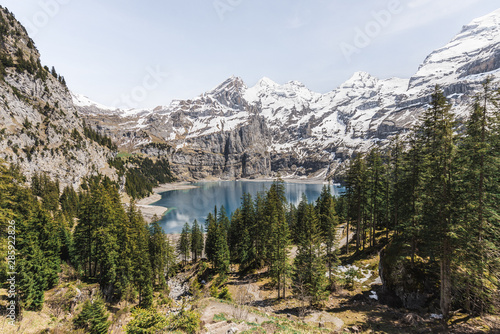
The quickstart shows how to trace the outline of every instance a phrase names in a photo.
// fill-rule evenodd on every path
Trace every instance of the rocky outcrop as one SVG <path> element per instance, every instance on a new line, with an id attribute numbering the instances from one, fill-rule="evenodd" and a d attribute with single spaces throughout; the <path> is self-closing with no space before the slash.
<path id="1" fill-rule="evenodd" d="M 394 296 L 399 300 L 395 304 L 400 304 L 404 307 L 411 310 L 418 310 L 433 311 L 439 307 L 438 298 L 440 297 L 435 295 L 435 286 L 438 285 L 439 279 L 431 268 L 430 264 L 417 257 L 414 259 L 414 263 L 410 262 L 409 258 L 401 256 L 401 245 L 393 242 L 380 252 L 379 275 L 382 281 L 384 293 L 390 296 Z"/>
<path id="2" fill-rule="evenodd" d="M 269 132 L 262 118 L 255 116 L 249 119 L 248 123 L 230 131 L 222 131 L 204 136 L 186 139 L 185 146 L 175 149 L 171 147 L 155 148 L 148 148 L 141 150 L 145 153 L 157 156 L 165 156 L 169 157 L 172 170 L 180 179 L 200 179 L 214 177 L 223 179 L 248 178 L 267 175 L 271 172 L 270 155 L 267 149 L 270 143 L 270 137 Z"/>
<path id="3" fill-rule="evenodd" d="M 23 27 L 6 9 L 0 9 L 0 18 L 1 34 L 0 53 L 1 62 L 0 70 L 0 159 L 20 167 L 21 171 L 30 179 L 35 173 L 46 172 L 51 178 L 59 180 L 61 186 L 70 185 L 77 188 L 85 176 L 99 172 L 114 177 L 116 172 L 108 167 L 107 161 L 112 155 L 110 150 L 85 137 L 82 123 L 73 104 L 72 98 L 63 78 L 54 71 L 40 65 L 40 55 Z"/>

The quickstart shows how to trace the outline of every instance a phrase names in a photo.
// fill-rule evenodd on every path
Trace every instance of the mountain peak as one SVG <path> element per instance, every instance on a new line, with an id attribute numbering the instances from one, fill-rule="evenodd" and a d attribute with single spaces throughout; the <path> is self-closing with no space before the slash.
<path id="1" fill-rule="evenodd" d="M 278 84 L 269 78 L 267 77 L 263 77 L 257 82 L 257 86 L 264 87 L 272 87 L 279 86 L 279 84 Z"/>
<path id="2" fill-rule="evenodd" d="M 247 88 L 243 80 L 239 77 L 233 75 L 227 79 L 216 87 L 211 91 L 208 93 L 215 94 L 216 94 L 223 91 L 241 91 Z"/>
<path id="3" fill-rule="evenodd" d="M 294 80 L 287 82 L 286 85 L 291 86 L 297 87 L 300 88 L 304 88 L 306 87 L 302 82 Z"/>
<path id="4" fill-rule="evenodd" d="M 483 40 L 482 45 L 484 42 L 488 42 L 495 38 L 499 36 L 500 26 L 500 9 L 498 9 L 488 14 L 473 20 L 468 24 L 464 26 L 459 34 L 454 37 L 450 43 L 466 40 L 467 38 Z M 471 43 L 469 43 L 470 45 L 464 46 L 471 48 L 475 46 Z M 496 40 L 498 41 L 498 37 Z"/>
<path id="5" fill-rule="evenodd" d="M 474 19 L 468 24 L 464 26 L 462 31 L 466 29 L 468 29 L 475 26 L 483 26 L 498 27 L 500 24 L 500 8 L 490 13 L 478 18 Z"/>
<path id="6" fill-rule="evenodd" d="M 419 68 L 417 72 L 411 79 L 410 84 L 410 88 L 416 88 L 429 83 L 444 85 L 472 75 L 486 75 L 491 72 L 500 68 L 500 8 L 484 16 L 475 19 L 463 27 L 461 31 L 445 46 L 434 51 L 427 57 Z"/>
<path id="7" fill-rule="evenodd" d="M 374 77 L 370 74 L 366 72 L 362 71 L 357 71 L 346 81 L 339 87 L 342 88 L 361 88 L 369 86 L 374 86 L 378 79 Z"/>

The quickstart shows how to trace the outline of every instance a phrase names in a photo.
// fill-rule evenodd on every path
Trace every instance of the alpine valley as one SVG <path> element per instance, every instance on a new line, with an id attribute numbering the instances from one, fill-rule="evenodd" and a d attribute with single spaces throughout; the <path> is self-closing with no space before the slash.
<path id="1" fill-rule="evenodd" d="M 168 157 L 174 173 L 181 179 L 188 180 L 212 177 L 226 179 L 272 176 L 279 172 L 283 176 L 329 178 L 334 176 L 355 152 L 365 152 L 375 145 L 386 145 L 392 136 L 403 133 L 413 127 L 427 108 L 435 85 L 440 85 L 459 117 L 465 117 L 472 103 L 471 97 L 481 89 L 481 84 L 489 75 L 496 81 L 500 76 L 500 9 L 467 24 L 448 44 L 430 54 L 411 78 L 378 79 L 365 72 L 357 72 L 339 87 L 325 94 L 313 92 L 299 82 L 291 81 L 282 85 L 264 77 L 250 88 L 238 77 L 231 77 L 215 88 L 193 99 L 174 101 L 167 106 L 159 106 L 151 110 L 123 110 L 104 107 L 79 94 L 73 94 L 73 101 L 79 112 L 94 129 L 111 137 L 122 150 Z"/>
<path id="2" fill-rule="evenodd" d="M 469 23 L 446 45 L 430 54 L 410 79 L 379 79 L 360 71 L 330 93 L 315 93 L 296 80 L 281 85 L 265 77 L 249 88 L 239 77 L 231 77 L 210 91 L 190 100 L 179 100 L 148 110 L 109 108 L 71 91 L 64 77 L 53 67 L 43 66 L 35 43 L 9 10 L 0 6 L 0 228 L 4 237 L 0 239 L 0 289 L 0 333 L 212 333 L 216 334 L 239 333 L 499 333 L 500 325 L 500 116 L 500 9 Z M 284 177 L 296 182 L 322 184 L 322 191 L 308 197 L 303 187 L 292 191 L 300 201 L 288 200 Z M 159 222 L 170 214 L 178 216 L 175 228 L 184 223 L 181 234 L 167 235 Z M 344 193 L 338 197 L 325 180 L 343 181 Z M 170 191 L 177 200 L 163 206 L 159 192 Z M 226 203 L 206 201 L 223 198 L 238 202 L 228 212 Z M 182 213 L 181 204 L 191 211 L 203 211 L 196 218 Z M 155 10 L 160 2 L 149 2 L 148 9 Z M 190 184 L 175 181 L 215 181 Z M 78 4 L 94 11 L 94 4 Z M 118 12 L 128 6 L 114 4 Z M 85 28 L 88 19 L 79 13 Z M 187 190 L 199 186 L 200 193 Z M 133 12 L 141 20 L 150 19 Z M 229 186 L 221 193 L 221 184 Z"/>

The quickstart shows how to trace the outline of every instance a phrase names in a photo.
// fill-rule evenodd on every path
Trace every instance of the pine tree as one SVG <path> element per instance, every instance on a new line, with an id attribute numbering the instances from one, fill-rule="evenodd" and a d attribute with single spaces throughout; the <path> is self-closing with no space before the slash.
<path id="1" fill-rule="evenodd" d="M 286 199 L 283 181 L 278 178 L 272 185 L 267 193 L 265 210 L 270 233 L 269 258 L 270 275 L 277 288 L 278 294 L 278 298 L 285 298 L 287 282 L 291 272 L 291 267 L 289 261 L 289 249 L 291 240 L 290 237 L 289 227 L 285 217 Z"/>
<path id="2" fill-rule="evenodd" d="M 240 252 L 239 256 L 240 262 L 243 266 L 245 268 L 254 266 L 255 254 L 256 256 L 255 244 L 253 236 L 257 234 L 256 228 L 254 203 L 252 197 L 249 193 L 244 193 L 242 199 L 242 204 L 241 209 L 242 219 L 241 223 L 242 231 L 240 247 L 239 248 Z"/>
<path id="3" fill-rule="evenodd" d="M 166 255 L 166 236 L 164 233 L 157 220 L 153 219 L 153 222 L 150 224 L 149 229 L 150 236 L 149 241 L 149 256 L 151 265 L 153 285 L 157 283 L 161 286 L 165 286 L 166 282 L 165 281 Z"/>
<path id="4" fill-rule="evenodd" d="M 215 232 L 213 261 L 212 263 L 215 271 L 221 275 L 225 275 L 229 272 L 230 260 L 230 255 L 228 243 L 228 236 L 229 220 L 226 214 L 224 207 L 222 206 L 217 217 L 215 225 Z"/>
<path id="5" fill-rule="evenodd" d="M 335 202 L 329 186 L 325 185 L 317 201 L 316 209 L 318 218 L 318 222 L 322 237 L 326 247 L 326 263 L 327 263 L 330 288 L 333 288 L 333 268 L 338 262 L 336 247 L 337 237 L 338 217 L 335 210 Z"/>
<path id="6" fill-rule="evenodd" d="M 28 223 L 28 227 L 30 231 L 34 231 L 34 238 L 44 257 L 43 264 L 43 269 L 37 274 L 42 274 L 47 288 L 52 288 L 58 283 L 58 274 L 60 271 L 60 257 L 61 243 L 59 229 L 53 218 L 42 208 L 38 207 L 33 213 Z M 25 233 L 29 233 L 27 230 Z"/>
<path id="7" fill-rule="evenodd" d="M 460 179 L 457 204 L 454 209 L 460 213 L 460 242 L 459 253 L 461 272 L 465 273 L 462 278 L 464 282 L 460 288 L 464 291 L 464 303 L 468 311 L 472 313 L 482 313 L 490 309 L 495 302 L 495 293 L 499 288 L 499 248 L 498 237 L 500 230 L 498 215 L 499 200 L 497 194 L 499 193 L 498 170 L 499 153 L 498 146 L 498 111 L 494 92 L 491 89 L 491 77 L 483 84 L 483 92 L 477 96 L 470 116 L 465 125 L 465 129 L 457 157 L 459 157 Z"/>
<path id="8" fill-rule="evenodd" d="M 88 300 L 84 303 L 82 311 L 74 318 L 73 322 L 76 329 L 84 329 L 86 333 L 95 334 L 106 334 L 110 325 L 110 321 L 107 321 L 108 315 L 104 302 L 101 296 L 97 295 L 92 301 Z"/>
<path id="9" fill-rule="evenodd" d="M 169 236 L 165 236 L 165 265 L 164 274 L 168 282 L 168 278 L 174 275 L 176 270 L 177 258 L 175 252 L 175 248 L 172 241 L 171 241 Z"/>
<path id="10" fill-rule="evenodd" d="M 118 286 L 123 290 L 125 282 L 130 281 L 132 265 L 132 256 L 119 256 L 121 255 L 134 254 L 134 245 L 136 241 L 137 231 L 133 225 L 141 225 L 139 220 L 130 221 L 120 201 L 120 197 L 116 186 L 109 178 L 100 176 L 89 179 L 83 187 L 87 189 L 80 197 L 79 222 L 75 229 L 74 236 L 75 258 L 80 267 L 86 275 L 97 279 L 101 285 L 101 289 L 113 294 Z M 148 262 L 143 257 L 140 262 Z M 122 263 L 127 260 L 131 263 Z M 134 212 L 134 217 L 139 215 Z M 118 283 L 125 280 L 124 284 Z"/>
<path id="11" fill-rule="evenodd" d="M 301 201 L 299 203 L 297 207 L 295 221 L 295 229 L 293 232 L 293 240 L 296 245 L 300 242 L 300 237 L 303 233 L 307 226 L 304 226 L 305 220 L 306 211 L 308 203 L 307 197 L 306 197 L 305 193 L 302 193 L 301 197 Z"/>
<path id="12" fill-rule="evenodd" d="M 57 225 L 51 216 L 36 202 L 32 207 L 33 210 L 28 218 L 19 220 L 16 227 L 17 271 L 19 274 L 19 283 L 17 287 L 21 298 L 21 308 L 24 309 L 38 311 L 42 309 L 44 301 L 44 291 L 49 288 L 53 287 L 58 281 L 58 274 L 60 270 L 60 251 L 61 245 Z"/>
<path id="13" fill-rule="evenodd" d="M 254 235 L 253 233 L 255 252 L 255 259 L 254 263 L 256 268 L 262 268 L 266 262 L 268 257 L 270 241 L 270 237 L 269 230 L 268 221 L 266 213 L 266 195 L 261 192 L 256 194 L 255 202 L 254 206 L 255 208 Z"/>
<path id="14" fill-rule="evenodd" d="M 227 215 L 227 213 L 224 206 L 221 206 L 220 209 L 216 215 L 218 223 L 219 223 L 226 233 L 226 236 L 230 228 L 230 220 Z"/>
<path id="15" fill-rule="evenodd" d="M 205 253 L 207 257 L 208 260 L 213 263 L 215 255 L 215 245 L 217 229 L 217 222 L 212 213 L 208 213 L 205 223 L 207 235 L 205 245 Z"/>
<path id="16" fill-rule="evenodd" d="M 79 206 L 78 200 L 78 196 L 75 190 L 70 185 L 64 188 L 59 200 L 60 201 L 61 209 L 67 218 L 71 221 L 77 216 L 77 210 Z"/>
<path id="17" fill-rule="evenodd" d="M 446 319 L 450 314 L 452 286 L 451 277 L 451 263 L 454 254 L 452 204 L 453 198 L 452 179 L 453 175 L 452 165 L 455 149 L 453 133 L 453 117 L 450 111 L 451 107 L 440 88 L 436 87 L 433 94 L 430 108 L 425 112 L 421 131 L 424 137 L 423 155 L 425 160 L 424 164 L 426 171 L 425 189 L 423 195 L 424 221 L 428 246 L 439 254 L 440 268 L 440 305 L 443 315 Z"/>
<path id="18" fill-rule="evenodd" d="M 13 208 L 15 207 L 15 198 L 17 191 L 17 187 L 13 176 L 7 167 L 1 159 L 0 162 L 0 225 L 4 232 L 7 228 L 7 222 L 13 218 L 17 212 L 14 212 Z"/>
<path id="19" fill-rule="evenodd" d="M 369 191 L 369 200 L 368 198 L 370 214 L 369 212 L 370 219 L 369 236 L 370 234 L 369 242 L 372 247 L 375 245 L 375 236 L 376 230 L 379 224 L 379 221 L 382 216 L 382 211 L 384 206 L 383 201 L 383 196 L 385 188 L 383 181 L 384 170 L 383 169 L 382 158 L 378 149 L 379 148 L 373 148 L 367 156 Z"/>
<path id="20" fill-rule="evenodd" d="M 181 256 L 182 256 L 184 264 L 185 265 L 187 264 L 187 260 L 190 254 L 191 244 L 191 231 L 190 227 L 188 223 L 185 223 L 182 230 L 178 245 L 178 251 Z"/>
<path id="21" fill-rule="evenodd" d="M 18 278 L 17 278 L 19 282 L 17 287 L 21 302 L 20 309 L 39 311 L 42 309 L 44 301 L 44 292 L 47 288 L 47 282 L 44 273 L 45 269 L 44 262 L 43 253 L 37 245 L 37 239 L 26 238 L 23 248 L 25 255 L 20 257 L 17 261 L 17 269 L 19 273 Z"/>
<path id="22" fill-rule="evenodd" d="M 240 263 L 240 253 L 242 225 L 242 216 L 240 208 L 236 208 L 234 212 L 232 213 L 230 221 L 230 227 L 228 233 L 228 246 L 230 251 L 231 257 L 231 263 Z"/>
<path id="23" fill-rule="evenodd" d="M 323 244 L 323 239 L 320 226 L 314 206 L 305 202 L 303 205 L 305 209 L 301 224 L 304 229 L 300 232 L 297 255 L 294 261 L 295 271 L 293 279 L 294 283 L 295 291 L 305 295 L 311 302 L 311 304 L 316 304 L 326 297 L 326 278 L 325 274 L 326 270 L 324 262 L 325 254 Z"/>
<path id="24" fill-rule="evenodd" d="M 251 236 L 258 232 L 255 229 L 255 215 L 253 202 L 250 194 L 244 193 L 242 199 L 241 207 L 235 210 L 231 218 L 229 234 L 229 243 L 232 260 L 234 263 L 238 263 L 242 265 L 242 268 L 246 268 L 251 267 L 255 257 L 255 247 L 253 238 Z"/>
<path id="25" fill-rule="evenodd" d="M 403 199 L 404 189 L 404 185 L 401 181 L 402 179 L 403 165 L 402 167 L 403 149 L 399 136 L 396 136 L 391 145 L 390 157 L 388 170 L 391 176 L 387 178 L 387 181 L 390 191 L 388 192 L 391 212 L 390 211 L 391 217 L 389 222 L 387 223 L 392 225 L 387 228 L 386 237 L 389 238 L 389 230 L 397 231 L 399 224 L 399 218 L 401 215 L 401 210 L 404 204 Z"/>
<path id="26" fill-rule="evenodd" d="M 367 197 L 367 191 L 366 187 L 367 183 L 367 172 L 366 163 L 360 154 L 359 154 L 351 160 L 348 170 L 346 182 L 346 191 L 345 195 L 349 204 L 348 213 L 348 219 L 352 220 L 356 222 L 356 251 L 359 252 L 361 248 L 361 242 L 365 240 L 364 235 L 364 226 Z"/>
<path id="27" fill-rule="evenodd" d="M 204 245 L 204 237 L 201 228 L 196 219 L 195 219 L 193 223 L 191 235 L 191 251 L 193 258 L 194 261 L 197 262 L 199 258 L 203 257 L 202 256 Z"/>
<path id="28" fill-rule="evenodd" d="M 150 307 L 152 303 L 152 277 L 151 262 L 146 260 L 149 259 L 149 245 L 150 233 L 146 226 L 146 224 L 140 211 L 137 210 L 133 202 L 131 201 L 127 214 L 130 225 L 129 233 L 131 238 L 132 246 L 132 251 L 130 255 L 130 258 L 132 262 L 132 280 L 139 292 L 139 304 L 144 308 Z"/>
<path id="29" fill-rule="evenodd" d="M 58 212 L 54 218 L 58 232 L 57 238 L 60 242 L 60 259 L 70 263 L 74 263 L 74 250 L 73 239 L 70 225 L 73 226 L 73 221 L 69 222 L 67 218 L 64 216 L 62 212 Z"/>

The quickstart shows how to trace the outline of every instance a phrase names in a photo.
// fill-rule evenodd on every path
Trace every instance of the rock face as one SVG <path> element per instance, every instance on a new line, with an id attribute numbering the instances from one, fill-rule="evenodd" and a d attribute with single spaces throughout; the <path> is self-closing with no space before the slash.
<path id="1" fill-rule="evenodd" d="M 439 278 L 433 270 L 431 270 L 430 265 L 417 257 L 412 265 L 409 259 L 400 257 L 399 252 L 403 245 L 392 243 L 380 252 L 379 274 L 383 284 L 384 292 L 390 296 L 394 296 L 397 300 L 397 302 L 392 301 L 394 306 L 399 305 L 411 310 L 423 310 L 432 311 L 439 306 L 439 296 L 435 295 L 435 288 L 439 283 Z"/>
<path id="2" fill-rule="evenodd" d="M 30 179 L 34 173 L 44 172 L 54 179 L 59 180 L 61 186 L 69 185 L 77 187 L 85 176 L 99 172 L 113 177 L 116 173 L 107 165 L 107 159 L 112 156 L 110 150 L 84 137 L 82 122 L 73 104 L 72 97 L 62 77 L 40 64 L 40 55 L 23 27 L 7 10 L 2 8 L 0 14 L 0 159 L 20 167 L 21 171 Z"/>
<path id="3" fill-rule="evenodd" d="M 409 79 L 392 78 L 381 80 L 363 72 L 358 72 L 336 89 L 325 94 L 312 92 L 299 82 L 293 81 L 280 85 L 267 78 L 261 79 L 255 86 L 248 88 L 240 78 L 231 77 L 214 89 L 191 100 L 173 101 L 168 107 L 158 107 L 153 110 L 115 110 L 97 105 L 78 95 L 72 97 L 89 123 L 100 131 L 110 135 L 126 150 L 138 150 L 150 143 L 165 143 L 171 148 L 162 153 L 168 155 L 181 177 L 186 179 L 212 176 L 226 178 L 268 175 L 279 172 L 283 175 L 308 176 L 313 175 L 324 177 L 334 174 L 340 164 L 351 157 L 355 151 L 366 151 L 377 143 L 387 143 L 389 137 L 413 127 L 427 107 L 436 84 L 440 85 L 454 106 L 453 111 L 462 116 L 468 112 L 472 95 L 479 91 L 486 76 L 500 79 L 500 9 L 466 25 L 460 33 L 445 46 L 435 51 L 427 57 L 414 76 Z"/>
<path id="4" fill-rule="evenodd" d="M 193 177 L 197 179 L 206 178 L 212 176 L 225 179 L 246 177 L 250 178 L 263 175 L 269 175 L 271 158 L 267 150 L 271 137 L 263 119 L 257 116 L 253 116 L 244 124 L 238 128 L 228 131 L 223 131 L 186 139 L 186 147 L 181 148 L 171 154 L 171 165 L 174 172 L 177 176 Z"/>

